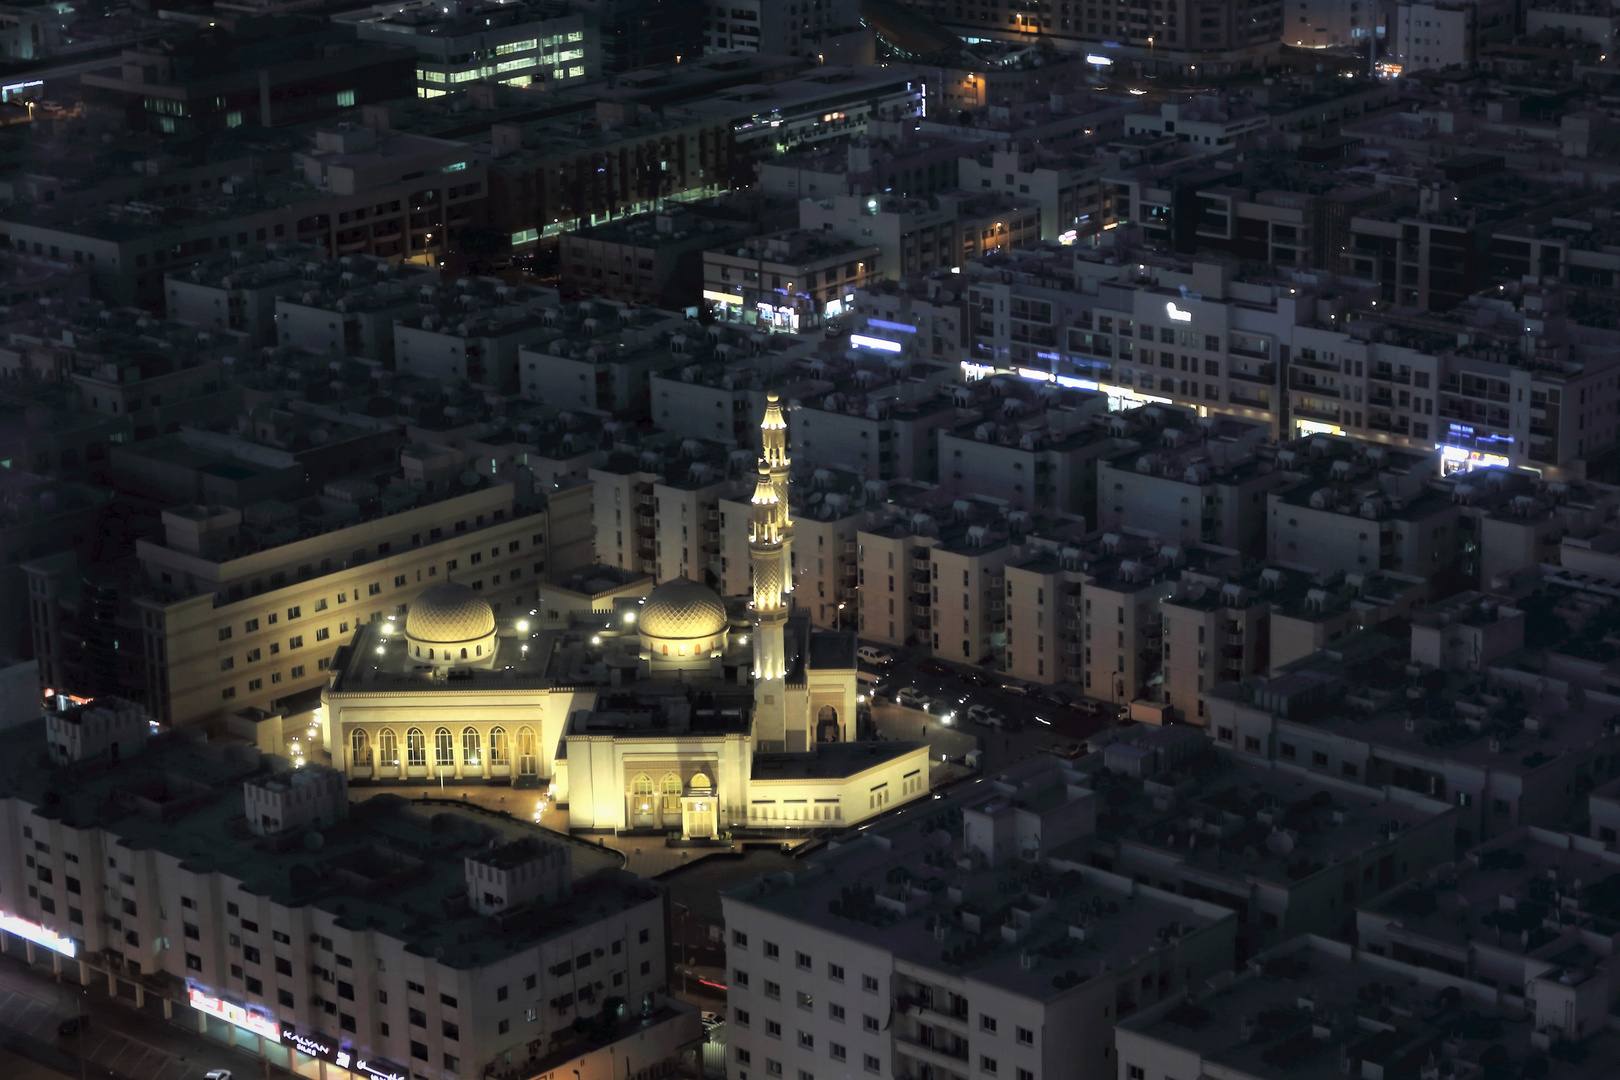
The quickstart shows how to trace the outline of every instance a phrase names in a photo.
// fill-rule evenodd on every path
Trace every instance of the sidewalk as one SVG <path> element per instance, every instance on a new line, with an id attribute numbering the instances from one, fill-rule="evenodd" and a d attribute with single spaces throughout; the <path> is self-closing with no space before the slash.
<path id="1" fill-rule="evenodd" d="M 234 1080 L 293 1080 L 294 1075 L 240 1050 L 229 1048 L 107 995 L 105 983 L 93 984 L 88 993 L 71 982 L 56 983 L 48 970 L 32 969 L 20 958 L 7 953 L 0 961 L 0 1043 L 6 1050 L 76 1078 L 80 1075 L 79 1054 L 84 1053 L 88 1080 L 202 1080 L 209 1069 L 230 1069 Z M 94 1018 L 88 1033 L 75 1039 L 59 1040 L 56 1026 L 80 1011 Z"/>

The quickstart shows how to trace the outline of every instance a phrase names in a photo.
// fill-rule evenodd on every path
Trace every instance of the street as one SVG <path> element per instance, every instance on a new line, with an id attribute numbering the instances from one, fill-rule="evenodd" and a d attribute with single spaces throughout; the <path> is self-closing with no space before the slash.
<path id="1" fill-rule="evenodd" d="M 87 995 L 72 983 L 56 983 L 48 971 L 29 967 L 21 958 L 8 953 L 0 961 L 0 1044 L 6 1052 L 65 1076 L 81 1076 L 80 1053 L 84 1055 L 83 1075 L 89 1080 L 201 1080 L 210 1069 L 229 1068 L 237 1080 L 291 1080 L 293 1075 L 245 1053 L 212 1041 L 150 1013 L 138 1012 L 130 1002 L 110 1000 L 104 982 L 94 983 Z M 82 1011 L 94 1018 L 88 1033 L 75 1039 L 59 1039 L 56 1026 Z"/>
<path id="2" fill-rule="evenodd" d="M 957 714 L 946 729 L 977 737 L 984 754 L 984 768 L 989 771 L 1047 748 L 1066 747 L 1087 738 L 1108 725 L 1114 709 L 1105 703 L 1098 703 L 1099 712 L 1063 705 L 1045 696 L 1021 696 L 1002 690 L 1002 683 L 1014 681 L 982 668 L 962 666 L 929 659 L 926 649 L 880 646 L 896 658 L 890 664 L 860 666 L 880 676 L 873 715 L 878 734 L 884 738 L 923 739 L 923 723 L 931 734 L 940 727 L 939 718 L 896 706 L 886 709 L 900 689 L 912 686 L 931 700 L 949 702 Z M 1020 732 L 1006 733 L 970 721 L 966 715 L 969 705 L 987 705 L 1022 726 Z M 942 751 L 956 758 L 962 751 L 936 745 L 935 760 Z M 1045 693 L 1045 688 L 1031 687 L 1032 691 Z M 923 665 L 944 669 L 926 671 Z"/>

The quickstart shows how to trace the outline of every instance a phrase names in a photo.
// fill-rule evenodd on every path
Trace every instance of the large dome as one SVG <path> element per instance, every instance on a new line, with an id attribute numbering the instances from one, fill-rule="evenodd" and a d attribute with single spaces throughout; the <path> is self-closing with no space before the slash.
<path id="1" fill-rule="evenodd" d="M 639 615 L 639 631 L 644 637 L 674 640 L 686 640 L 713 636 L 725 630 L 729 621 L 724 605 L 716 593 L 704 585 L 683 576 L 658 586 L 651 592 Z"/>
<path id="2" fill-rule="evenodd" d="M 476 592 L 467 586 L 446 580 L 424 591 L 409 605 L 406 620 L 406 636 L 415 643 L 446 645 L 477 641 L 493 634 L 496 628 L 495 616 L 489 604 Z"/>

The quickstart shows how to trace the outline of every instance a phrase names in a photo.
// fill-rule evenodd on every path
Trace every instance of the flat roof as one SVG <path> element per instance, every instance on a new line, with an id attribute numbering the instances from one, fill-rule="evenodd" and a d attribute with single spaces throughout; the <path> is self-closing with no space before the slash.
<path id="1" fill-rule="evenodd" d="M 0 793 L 31 805 L 35 815 L 79 829 L 102 828 L 117 836 L 121 848 L 162 851 L 196 874 L 215 873 L 240 881 L 242 891 L 288 907 L 311 907 L 333 914 L 337 925 L 358 931 L 369 929 L 405 943 L 407 950 L 461 969 L 484 965 L 656 897 L 658 887 L 620 870 L 618 857 L 517 818 L 443 803 L 417 811 L 403 798 L 386 794 L 352 805 L 348 819 L 290 835 L 296 842 L 270 841 L 243 831 L 244 783 L 274 778 L 265 758 L 249 747 L 209 745 L 198 728 L 153 735 L 143 750 L 113 765 L 103 760 L 53 767 L 47 754 L 44 718 L 0 731 Z M 566 846 L 573 860 L 574 895 L 495 922 L 470 912 L 457 915 L 443 905 L 444 898 L 465 891 L 464 858 L 486 853 L 492 845 L 527 839 Z M 319 833 L 319 846 L 304 842 L 306 833 Z"/>

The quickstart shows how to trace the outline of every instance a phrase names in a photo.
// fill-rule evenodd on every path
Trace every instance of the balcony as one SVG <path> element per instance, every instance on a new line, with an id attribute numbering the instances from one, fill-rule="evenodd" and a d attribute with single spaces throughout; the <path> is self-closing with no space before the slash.
<path id="1" fill-rule="evenodd" d="M 1341 365 L 1337 362 L 1315 357 L 1308 357 L 1304 355 L 1297 355 L 1293 362 L 1295 366 L 1310 368 L 1337 374 L 1341 372 Z"/>
<path id="2" fill-rule="evenodd" d="M 1340 422 L 1340 411 L 1310 407 L 1302 405 L 1295 405 L 1292 410 L 1295 415 L 1313 419 L 1317 419 L 1336 424 Z"/>
<path id="3" fill-rule="evenodd" d="M 1241 369 L 1236 367 L 1229 367 L 1228 374 L 1230 378 L 1267 385 L 1274 385 L 1276 380 L 1276 366 L 1272 364 L 1262 364 L 1252 370 Z"/>
<path id="4" fill-rule="evenodd" d="M 1228 399 L 1231 403 L 1264 409 L 1269 409 L 1271 405 L 1270 401 L 1261 397 L 1244 393 L 1233 385 L 1228 391 Z"/>
<path id="5" fill-rule="evenodd" d="M 1337 398 L 1341 396 L 1340 390 L 1336 387 L 1303 382 L 1297 379 L 1291 379 L 1289 388 L 1293 391 L 1307 394 L 1325 396 Z"/>

